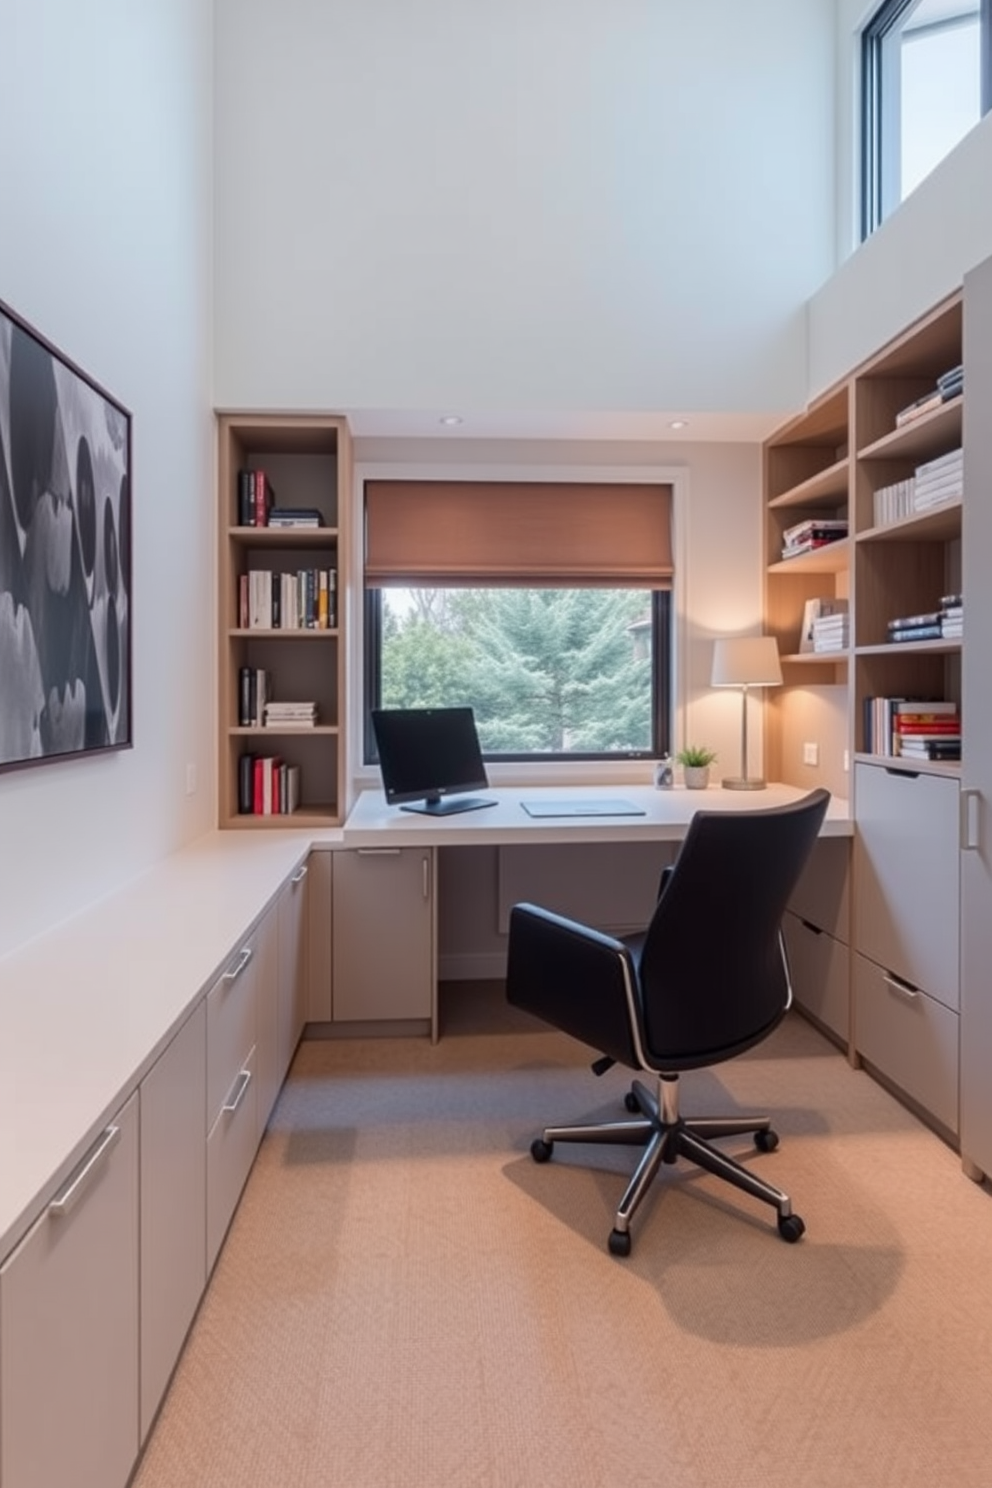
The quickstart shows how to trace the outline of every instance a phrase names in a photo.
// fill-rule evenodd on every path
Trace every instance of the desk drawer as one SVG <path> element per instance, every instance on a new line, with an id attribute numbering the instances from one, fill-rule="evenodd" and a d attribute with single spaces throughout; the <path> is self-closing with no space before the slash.
<path id="1" fill-rule="evenodd" d="M 954 1135 L 958 1130 L 958 1015 L 922 991 L 911 993 L 896 987 L 883 969 L 858 953 L 854 957 L 855 1042 L 859 1053 Z"/>
<path id="2" fill-rule="evenodd" d="M 850 999 L 849 950 L 847 945 L 792 913 L 786 913 L 783 920 L 783 930 L 789 957 L 795 1001 L 846 1045 L 849 1039 L 850 1019 L 849 1015 Z"/>
<path id="3" fill-rule="evenodd" d="M 229 965 L 207 996 L 207 1088 L 206 1121 L 209 1132 L 243 1062 L 256 1041 L 257 935 L 253 935 L 232 955 Z"/>

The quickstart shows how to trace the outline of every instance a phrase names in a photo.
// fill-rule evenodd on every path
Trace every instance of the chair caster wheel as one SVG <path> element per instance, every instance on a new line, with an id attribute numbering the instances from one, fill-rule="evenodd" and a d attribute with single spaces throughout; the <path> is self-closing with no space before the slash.
<path id="1" fill-rule="evenodd" d="M 535 1162 L 542 1163 L 546 1162 L 550 1159 L 553 1149 L 553 1144 L 540 1138 L 536 1138 L 532 1143 L 530 1149 L 532 1157 Z"/>
<path id="2" fill-rule="evenodd" d="M 618 1257 L 628 1257 L 631 1250 L 631 1238 L 629 1233 L 613 1229 L 610 1234 L 608 1242 L 608 1248 L 611 1254 Z"/>
<path id="3" fill-rule="evenodd" d="M 779 1138 L 776 1132 L 770 1129 L 757 1131 L 754 1135 L 754 1141 L 756 1148 L 760 1151 L 765 1153 L 775 1151 L 779 1144 Z"/>
<path id="4" fill-rule="evenodd" d="M 624 1103 L 626 1110 L 630 1113 L 635 1114 L 639 1112 L 640 1108 L 636 1095 L 630 1090 L 624 1094 Z"/>
<path id="5" fill-rule="evenodd" d="M 794 1214 L 786 1216 L 778 1216 L 778 1228 L 780 1236 L 788 1243 L 795 1243 L 801 1238 L 805 1231 L 805 1224 L 800 1216 Z"/>

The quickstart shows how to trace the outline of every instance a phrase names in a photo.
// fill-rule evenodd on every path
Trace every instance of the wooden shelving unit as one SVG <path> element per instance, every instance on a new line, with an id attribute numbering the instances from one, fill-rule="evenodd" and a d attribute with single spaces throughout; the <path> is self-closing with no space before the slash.
<path id="1" fill-rule="evenodd" d="M 228 829 L 339 826 L 345 813 L 345 682 L 344 617 L 351 454 L 348 426 L 342 417 L 315 415 L 262 415 L 225 412 L 218 415 L 218 511 L 219 527 L 218 642 L 219 826 Z M 328 629 L 259 629 L 240 626 L 238 597 L 240 576 L 256 568 L 288 573 L 312 567 L 334 569 L 336 576 L 336 622 Z M 275 757 L 300 768 L 300 806 L 294 813 L 263 815 L 238 811 L 239 760 L 243 754 Z M 317 705 L 317 725 L 308 729 L 246 726 L 238 721 L 239 672 L 243 665 L 267 670 L 273 681 L 273 696 L 285 701 L 314 701 Z M 312 530 L 238 525 L 238 474 L 241 469 L 263 470 L 275 489 L 279 506 L 317 508 L 324 524 Z"/>

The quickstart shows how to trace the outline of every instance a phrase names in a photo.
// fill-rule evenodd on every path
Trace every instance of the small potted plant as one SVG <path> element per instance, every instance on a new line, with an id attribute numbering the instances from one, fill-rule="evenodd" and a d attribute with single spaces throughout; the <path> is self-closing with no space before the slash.
<path id="1" fill-rule="evenodd" d="M 705 789 L 709 782 L 709 767 L 717 758 L 716 752 L 704 746 L 688 745 L 678 752 L 676 760 L 683 767 L 684 783 L 688 789 Z"/>

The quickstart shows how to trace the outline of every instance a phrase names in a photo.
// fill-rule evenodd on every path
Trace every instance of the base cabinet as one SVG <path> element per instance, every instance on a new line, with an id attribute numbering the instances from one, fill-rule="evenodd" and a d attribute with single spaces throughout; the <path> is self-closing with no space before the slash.
<path id="1" fill-rule="evenodd" d="M 846 1047 L 850 1033 L 850 996 L 849 947 L 813 923 L 788 911 L 783 919 L 783 928 L 796 1004 Z"/>
<path id="2" fill-rule="evenodd" d="M 277 1036 L 279 1079 L 281 1085 L 287 1073 L 303 1031 L 307 1016 L 308 994 L 308 889 L 309 861 L 294 873 L 280 894 L 276 910 L 278 925 L 278 1005 Z"/>
<path id="3" fill-rule="evenodd" d="M 432 1017 L 434 981 L 434 860 L 431 848 L 345 850 L 333 854 L 333 913 L 332 976 L 334 1021 L 396 1020 L 426 1020 Z"/>
<path id="4" fill-rule="evenodd" d="M 141 1352 L 140 1393 L 140 1440 L 146 1440 L 197 1308 L 206 1280 L 206 1152 L 204 1136 L 206 1101 L 206 1018 L 203 1003 L 196 1007 L 140 1085 Z"/>
<path id="5" fill-rule="evenodd" d="M 257 1149 L 258 1139 L 256 1042 L 258 981 L 272 925 L 268 917 L 232 958 L 231 963 L 206 997 L 207 1043 L 206 1178 L 207 1274 L 212 1270 Z"/>
<path id="6" fill-rule="evenodd" d="M 0 1271 L 0 1480 L 5 1488 L 125 1488 L 138 1450 L 139 1298 L 138 1096 L 135 1092 L 110 1123 Z"/>

